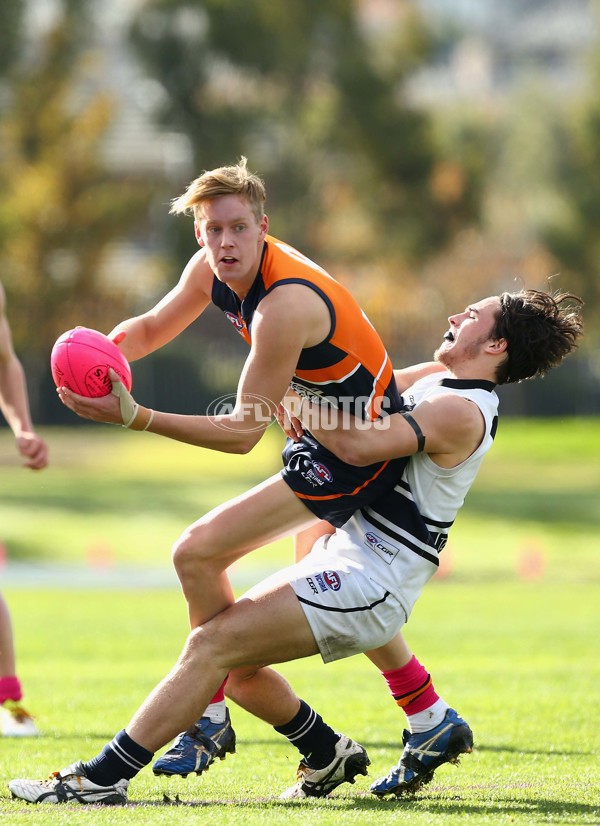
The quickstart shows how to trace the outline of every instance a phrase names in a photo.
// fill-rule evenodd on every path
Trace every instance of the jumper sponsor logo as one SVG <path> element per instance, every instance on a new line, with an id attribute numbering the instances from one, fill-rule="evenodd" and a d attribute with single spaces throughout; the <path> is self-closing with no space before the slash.
<path id="1" fill-rule="evenodd" d="M 215 426 L 228 430 L 252 432 L 262 430 L 272 423 L 272 412 L 276 406 L 268 399 L 257 394 L 246 394 L 240 401 L 235 394 L 227 394 L 214 400 L 208 405 L 206 415 L 213 417 L 227 417 L 226 421 L 220 420 L 214 421 Z"/>
<path id="2" fill-rule="evenodd" d="M 379 536 L 373 532 L 367 532 L 364 536 L 364 544 L 373 551 L 388 564 L 392 563 L 399 551 L 400 550 L 386 540 Z"/>
<path id="3" fill-rule="evenodd" d="M 319 591 L 312 578 L 310 577 L 306 577 L 306 580 L 312 592 L 316 595 L 318 595 Z"/>
<path id="4" fill-rule="evenodd" d="M 240 334 L 246 327 L 244 320 L 240 317 L 228 311 L 225 311 L 225 315 L 234 326 Z"/>
<path id="5" fill-rule="evenodd" d="M 340 577 L 337 572 L 328 570 L 328 571 L 323 572 L 323 577 L 324 581 L 328 588 L 334 591 L 340 590 L 341 586 L 341 581 Z"/>
<path id="6" fill-rule="evenodd" d="M 306 399 L 310 402 L 314 402 L 318 404 L 332 404 L 333 400 L 323 394 L 323 392 L 313 387 L 307 388 L 306 386 L 295 381 L 290 381 L 290 389 L 297 393 L 301 397 Z"/>
<path id="7" fill-rule="evenodd" d="M 323 576 L 320 574 L 315 574 L 315 579 L 318 584 L 321 591 L 324 592 L 328 590 L 328 588 L 324 581 Z"/>

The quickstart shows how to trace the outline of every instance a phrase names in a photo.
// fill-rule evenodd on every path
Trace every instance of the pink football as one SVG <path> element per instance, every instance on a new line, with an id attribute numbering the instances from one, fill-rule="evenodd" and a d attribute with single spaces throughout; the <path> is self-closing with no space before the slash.
<path id="1" fill-rule="evenodd" d="M 119 376 L 124 385 L 130 390 L 132 383 L 132 376 L 129 364 L 117 346 L 105 335 L 93 329 L 79 326 L 62 334 L 54 344 L 51 354 L 51 368 L 53 380 L 58 388 L 64 386 L 76 393 L 88 397 L 99 397 L 107 395 L 111 392 L 112 384 L 108 375 L 109 368 L 113 369 Z"/>

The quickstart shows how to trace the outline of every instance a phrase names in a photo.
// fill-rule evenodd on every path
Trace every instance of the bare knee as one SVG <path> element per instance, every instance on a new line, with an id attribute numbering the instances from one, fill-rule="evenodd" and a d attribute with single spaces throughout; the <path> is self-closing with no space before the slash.
<path id="1" fill-rule="evenodd" d="M 218 666 L 213 655 L 213 648 L 211 640 L 211 634 L 206 631 L 205 627 L 200 626 L 193 629 L 188 636 L 180 658 L 180 664 L 189 669 L 198 669 L 208 667 L 214 668 Z"/>
<path id="2" fill-rule="evenodd" d="M 187 638 L 182 654 L 182 660 L 194 667 L 198 666 L 205 670 L 208 667 L 216 669 L 222 672 L 222 680 L 226 677 L 230 670 L 230 649 L 226 633 L 221 633 L 212 621 L 192 629 Z"/>
<path id="3" fill-rule="evenodd" d="M 211 535 L 210 526 L 203 526 L 195 525 L 185 530 L 172 546 L 172 559 L 179 578 L 191 576 L 213 557 L 215 550 L 215 542 Z"/>
<path id="4" fill-rule="evenodd" d="M 261 666 L 244 666 L 246 667 L 237 668 L 230 671 L 227 682 L 225 686 L 225 695 L 236 702 L 241 690 L 242 692 L 249 681 L 256 677 L 257 673 L 261 670 Z"/>

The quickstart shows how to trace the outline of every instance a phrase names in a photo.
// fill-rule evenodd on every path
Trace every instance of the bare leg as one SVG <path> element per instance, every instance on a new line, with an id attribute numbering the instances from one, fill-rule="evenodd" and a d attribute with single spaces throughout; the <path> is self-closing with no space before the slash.
<path id="1" fill-rule="evenodd" d="M 322 520 L 304 530 L 299 532 L 294 535 L 294 561 L 297 562 L 305 558 L 312 549 L 316 541 L 323 536 L 330 535 L 335 532 L 334 526 L 323 520 Z"/>
<path id="2" fill-rule="evenodd" d="M 279 673 L 270 668 L 236 669 L 230 673 L 225 689 L 226 696 L 250 713 L 273 726 L 285 724 L 289 719 L 283 719 L 282 708 L 286 714 L 289 707 L 289 698 L 293 690 Z M 298 562 L 308 554 L 317 540 L 322 536 L 333 533 L 336 529 L 327 521 L 319 521 L 313 525 L 299 532 L 294 535 L 294 561 Z"/>
<path id="3" fill-rule="evenodd" d="M 253 668 L 237 669 L 231 672 L 225 688 L 226 696 L 254 716 L 273 726 L 281 726 L 290 721 L 289 709 L 295 704 L 298 711 L 299 702 L 291 687 L 281 674 L 269 667 L 251 667 Z"/>
<path id="4" fill-rule="evenodd" d="M 37 734 L 37 729 L 31 717 L 20 704 L 22 697 L 22 687 L 16 673 L 14 642 L 10 613 L 5 600 L 0 593 L 0 734 L 11 736 L 33 736 Z"/>
<path id="5" fill-rule="evenodd" d="M 180 658 L 170 673 L 153 691 L 135 715 L 127 728 L 128 734 L 139 744 L 153 752 L 163 746 L 180 731 L 191 725 L 210 699 L 216 689 L 232 668 L 272 662 L 283 662 L 313 655 L 319 651 L 300 605 L 291 587 L 286 583 L 267 592 L 243 599 L 220 614 L 200 628 L 192 630 Z M 280 698 L 286 705 L 280 709 L 281 720 L 291 720 L 298 711 L 298 700 L 291 691 Z"/>
<path id="6" fill-rule="evenodd" d="M 243 709 L 271 725 L 283 725 L 286 721 L 285 716 L 290 710 L 290 696 L 294 696 L 291 688 L 279 673 L 270 668 L 245 668 L 232 671 L 226 685 L 226 695 Z M 389 643 L 378 649 L 365 653 L 381 672 L 403 668 L 412 659 L 412 653 L 402 635 L 398 633 Z"/>
<path id="7" fill-rule="evenodd" d="M 400 631 L 392 640 L 384 646 L 366 653 L 366 655 L 380 671 L 389 671 L 402 668 L 410 661 L 413 655 Z"/>
<path id="8" fill-rule="evenodd" d="M 272 725 L 281 725 L 287 721 L 282 718 L 282 712 L 287 713 L 291 689 L 282 676 L 272 669 L 237 669 L 230 673 L 225 691 L 227 696 L 248 712 Z M 387 645 L 366 654 L 380 671 L 389 671 L 402 668 L 412 659 L 412 653 L 400 632 Z M 327 522 L 321 521 L 294 535 L 295 562 L 301 560 L 308 554 L 317 540 L 324 535 L 332 534 L 335 529 Z"/>
<path id="9" fill-rule="evenodd" d="M 280 477 L 276 475 L 248 492 L 213 510 L 186 529 L 173 548 L 173 559 L 188 605 L 191 628 L 198 626 L 233 603 L 233 594 L 226 570 L 231 564 L 254 549 L 313 524 L 317 520 Z"/>
<path id="10" fill-rule="evenodd" d="M 15 655 L 11 619 L 8 607 L 2 595 L 0 593 L 0 677 L 16 675 Z"/>

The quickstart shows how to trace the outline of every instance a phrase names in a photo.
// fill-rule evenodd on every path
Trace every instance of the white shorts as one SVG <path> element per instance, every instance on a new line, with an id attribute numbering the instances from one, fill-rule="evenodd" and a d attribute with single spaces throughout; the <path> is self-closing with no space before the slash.
<path id="1" fill-rule="evenodd" d="M 309 555 L 286 571 L 286 577 L 298 598 L 314 635 L 324 662 L 330 662 L 377 648 L 389 642 L 407 621 L 406 612 L 396 597 L 384 587 L 369 577 L 360 562 L 337 553 L 333 554 L 327 553 L 326 543 L 318 542 Z"/>

